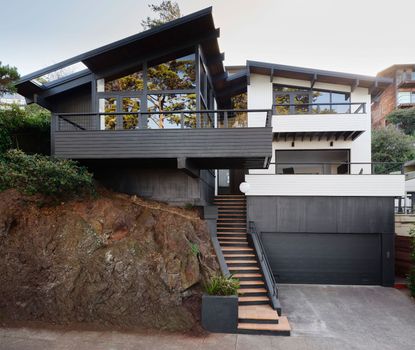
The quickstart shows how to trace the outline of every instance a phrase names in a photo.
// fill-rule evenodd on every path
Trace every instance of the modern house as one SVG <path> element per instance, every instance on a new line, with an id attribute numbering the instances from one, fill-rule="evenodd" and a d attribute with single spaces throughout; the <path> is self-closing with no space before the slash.
<path id="1" fill-rule="evenodd" d="M 219 30 L 214 27 L 211 7 L 152 29 L 77 56 L 24 77 L 17 84 L 19 93 L 52 111 L 52 156 L 75 159 L 90 167 L 101 181 L 116 190 L 181 205 L 188 203 L 202 207 L 212 230 L 212 239 L 224 274 L 231 273 L 241 280 L 237 332 L 290 332 L 287 320 L 282 317 L 278 297 L 278 283 L 366 284 L 392 286 L 394 281 L 394 197 L 404 194 L 404 175 L 375 174 L 376 167 L 371 163 L 371 100 L 389 87 L 391 79 L 249 61 L 243 66 L 225 68 L 218 44 Z"/>
<path id="2" fill-rule="evenodd" d="M 397 64 L 389 67 L 378 73 L 377 76 L 380 78 L 390 79 L 391 83 L 382 93 L 373 100 L 372 111 L 372 123 L 373 127 L 384 127 L 386 123 L 385 117 L 391 112 L 396 109 L 401 109 L 415 107 L 415 64 Z"/>

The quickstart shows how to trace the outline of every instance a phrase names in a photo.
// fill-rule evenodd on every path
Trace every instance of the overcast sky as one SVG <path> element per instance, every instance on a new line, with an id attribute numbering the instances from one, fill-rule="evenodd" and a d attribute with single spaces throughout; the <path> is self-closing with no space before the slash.
<path id="1" fill-rule="evenodd" d="M 178 0 L 181 11 L 185 15 L 209 6 L 213 6 L 215 25 L 221 28 L 220 47 L 225 53 L 225 65 L 245 64 L 246 59 L 276 63 L 372 75 L 395 63 L 415 63 L 415 43 L 414 28 L 415 0 L 215 0 Z M 158 0 L 0 0 L 0 61 L 17 67 L 21 74 L 26 74 L 38 69 L 141 31 L 140 21 L 151 14 L 147 4 L 161 2 Z"/>

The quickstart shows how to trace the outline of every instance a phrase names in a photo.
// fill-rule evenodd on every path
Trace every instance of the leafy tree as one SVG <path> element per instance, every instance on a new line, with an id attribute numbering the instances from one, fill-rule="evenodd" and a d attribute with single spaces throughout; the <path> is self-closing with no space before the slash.
<path id="1" fill-rule="evenodd" d="M 392 112 L 386 117 L 387 121 L 395 125 L 400 129 L 407 135 L 415 135 L 415 108 L 409 108 L 407 109 L 397 109 Z"/>
<path id="2" fill-rule="evenodd" d="M 181 17 L 181 14 L 179 6 L 176 2 L 168 0 L 169 1 L 163 0 L 159 5 L 153 4 L 148 5 L 153 12 L 158 15 L 158 18 L 154 18 L 148 17 L 144 20 L 140 22 L 144 30 L 151 29 L 168 22 Z"/>
<path id="3" fill-rule="evenodd" d="M 14 84 L 20 77 L 20 75 L 19 75 L 16 67 L 12 67 L 8 65 L 2 65 L 2 63 L 0 60 L 0 96 L 6 93 L 11 93 L 16 91 Z"/>
<path id="4" fill-rule="evenodd" d="M 412 136 L 406 135 L 394 125 L 390 125 L 385 128 L 372 130 L 372 162 L 392 162 L 403 163 L 409 160 L 414 159 L 415 155 L 414 139 Z M 400 170 L 401 166 L 398 164 L 378 164 L 375 168 L 375 173 L 387 173 Z"/>

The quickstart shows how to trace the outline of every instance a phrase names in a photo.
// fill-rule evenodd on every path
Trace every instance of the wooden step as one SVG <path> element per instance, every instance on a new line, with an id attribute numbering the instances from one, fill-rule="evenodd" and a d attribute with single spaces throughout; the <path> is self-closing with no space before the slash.
<path id="1" fill-rule="evenodd" d="M 268 296 L 239 296 L 238 299 L 238 304 L 241 305 L 262 305 L 262 304 L 266 305 L 270 303 L 270 300 Z"/>
<path id="2" fill-rule="evenodd" d="M 236 246 L 236 247 L 229 246 L 227 247 L 222 247 L 222 251 L 230 252 L 233 251 L 251 251 L 251 252 L 255 249 L 248 247 L 240 247 Z"/>
<path id="3" fill-rule="evenodd" d="M 291 328 L 287 318 L 284 316 L 279 316 L 278 324 L 272 323 L 267 324 L 259 323 L 238 323 L 238 333 L 253 334 L 279 335 L 283 335 L 290 336 Z"/>
<path id="4" fill-rule="evenodd" d="M 256 273 L 236 273 L 238 274 L 234 274 L 233 277 L 238 278 L 250 278 L 248 279 L 262 278 L 263 276 L 262 274 Z"/>
<path id="5" fill-rule="evenodd" d="M 242 240 L 246 241 L 247 239 L 247 237 L 242 235 L 234 235 L 232 236 L 228 234 L 229 235 L 224 234 L 226 235 L 221 235 L 221 237 L 218 237 L 218 239 L 223 240 Z"/>
<path id="6" fill-rule="evenodd" d="M 217 233 L 218 235 L 223 234 L 227 234 L 227 233 L 231 234 L 235 234 L 246 235 L 247 234 L 245 230 L 245 232 L 243 231 L 233 231 L 225 230 L 223 231 L 217 231 Z"/>
<path id="7" fill-rule="evenodd" d="M 267 292 L 268 291 L 264 288 L 241 288 L 238 290 L 238 294 L 244 295 L 248 295 L 252 296 L 252 294 L 266 294 Z"/>
<path id="8" fill-rule="evenodd" d="M 229 271 L 260 271 L 260 268 L 256 266 L 230 266 L 228 267 Z"/>
<path id="9" fill-rule="evenodd" d="M 230 260 L 225 258 L 226 263 L 229 264 L 253 264 L 258 265 L 258 261 L 256 259 L 248 260 L 244 260 L 238 259 L 240 260 L 234 259 L 236 260 Z"/>
<path id="10" fill-rule="evenodd" d="M 234 222 L 241 221 L 245 223 L 246 221 L 244 217 L 246 216 L 242 215 L 240 217 L 242 218 L 238 219 L 234 218 L 220 217 L 219 216 L 218 221 L 230 221 Z"/>
<path id="11" fill-rule="evenodd" d="M 248 242 L 240 241 L 223 241 L 219 240 L 219 244 L 222 246 L 227 246 L 240 247 L 244 247 L 248 246 Z"/>
<path id="12" fill-rule="evenodd" d="M 260 280 L 249 280 L 247 281 L 239 281 L 239 285 L 242 287 L 248 286 L 252 287 L 256 286 L 260 287 L 265 286 L 265 282 Z"/>
<path id="13" fill-rule="evenodd" d="M 231 260 L 231 258 L 254 258 L 257 256 L 254 254 L 224 254 L 224 257 Z"/>
<path id="14" fill-rule="evenodd" d="M 218 224 L 217 229 L 218 232 L 224 230 L 240 230 L 240 232 L 245 232 L 245 233 L 247 232 L 243 230 L 246 230 L 246 227 L 220 227 Z"/>
<path id="15" fill-rule="evenodd" d="M 273 309 L 270 305 L 239 305 L 238 308 L 238 314 L 239 322 L 250 323 L 270 323 L 277 324 L 279 321 L 279 317 L 277 311 Z"/>

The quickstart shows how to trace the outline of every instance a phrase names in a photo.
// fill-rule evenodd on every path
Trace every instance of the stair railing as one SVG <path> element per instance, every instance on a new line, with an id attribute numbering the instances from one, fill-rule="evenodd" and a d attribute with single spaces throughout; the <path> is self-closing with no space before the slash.
<path id="1" fill-rule="evenodd" d="M 278 298 L 278 289 L 276 281 L 271 269 L 263 244 L 262 240 L 260 236 L 257 231 L 256 227 L 255 222 L 249 220 L 249 233 L 257 255 L 264 277 L 267 289 L 272 303 L 272 307 L 280 314 L 281 308 Z"/>

